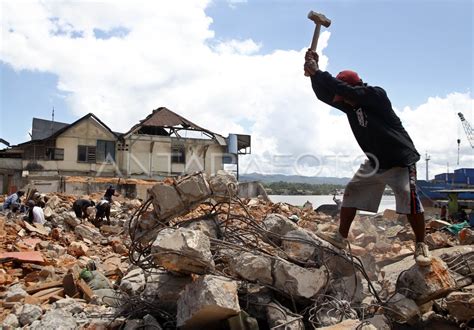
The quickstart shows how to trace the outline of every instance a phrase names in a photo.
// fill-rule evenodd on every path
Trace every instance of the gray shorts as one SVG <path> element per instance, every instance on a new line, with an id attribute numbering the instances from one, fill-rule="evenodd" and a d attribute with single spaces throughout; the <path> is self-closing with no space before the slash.
<path id="1" fill-rule="evenodd" d="M 423 213 L 424 210 L 417 194 L 416 185 L 416 165 L 414 164 L 407 167 L 395 167 L 390 169 L 375 171 L 368 160 L 362 164 L 357 172 L 345 188 L 342 207 L 350 207 L 370 212 L 377 212 L 384 191 L 387 184 L 393 190 L 396 202 L 396 212 L 400 214 L 414 214 Z"/>

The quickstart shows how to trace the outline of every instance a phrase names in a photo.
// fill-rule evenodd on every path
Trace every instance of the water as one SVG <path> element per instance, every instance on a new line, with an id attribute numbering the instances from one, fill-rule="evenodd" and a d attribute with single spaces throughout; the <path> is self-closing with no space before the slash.
<path id="1" fill-rule="evenodd" d="M 301 206 L 307 201 L 311 202 L 314 209 L 323 204 L 335 204 L 332 199 L 334 195 L 303 195 L 305 196 L 297 195 L 269 195 L 270 200 L 275 203 L 280 202 L 284 202 L 293 205 L 297 206 Z M 384 195 L 381 202 L 379 207 L 378 212 L 382 212 L 386 209 L 395 209 L 395 196 Z M 342 195 L 337 197 L 342 200 Z"/>

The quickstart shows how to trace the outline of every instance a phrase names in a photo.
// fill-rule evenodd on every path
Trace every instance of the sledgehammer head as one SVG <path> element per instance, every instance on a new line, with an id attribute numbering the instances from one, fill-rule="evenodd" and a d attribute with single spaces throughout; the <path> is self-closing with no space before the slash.
<path id="1" fill-rule="evenodd" d="M 314 24 L 319 24 L 325 27 L 329 27 L 331 23 L 331 20 L 329 19 L 324 15 L 323 14 L 312 11 L 311 10 L 308 14 L 308 18 L 313 21 L 316 23 Z"/>

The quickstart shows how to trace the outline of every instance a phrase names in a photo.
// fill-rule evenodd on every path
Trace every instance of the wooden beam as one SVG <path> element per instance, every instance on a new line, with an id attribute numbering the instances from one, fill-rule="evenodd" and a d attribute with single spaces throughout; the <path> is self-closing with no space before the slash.
<path id="1" fill-rule="evenodd" d="M 33 294 L 40 291 L 51 288 L 60 287 L 64 286 L 63 285 L 63 281 L 62 280 L 59 280 L 55 281 L 47 282 L 45 283 L 28 287 L 25 291 L 29 294 Z"/>

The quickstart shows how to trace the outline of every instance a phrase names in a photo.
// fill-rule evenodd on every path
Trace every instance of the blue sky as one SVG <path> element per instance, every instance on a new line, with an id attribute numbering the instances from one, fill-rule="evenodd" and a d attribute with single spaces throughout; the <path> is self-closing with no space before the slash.
<path id="1" fill-rule="evenodd" d="M 321 12 L 332 20 L 332 25 L 321 36 L 320 48 L 322 67 L 333 73 L 349 68 L 357 71 L 366 82 L 384 87 L 417 145 L 421 153 L 428 152 L 437 156 L 439 169 L 452 159 L 452 142 L 443 142 L 440 137 L 454 141 L 462 132 L 455 113 L 461 109 L 472 123 L 473 53 L 473 2 L 468 0 L 440 1 L 222 1 L 193 0 L 185 4 L 139 3 L 130 1 L 77 2 L 46 4 L 29 1 L 19 4 L 14 1 L 2 1 L 0 58 L 1 82 L 0 107 L 2 115 L 0 137 L 14 144 L 26 141 L 32 117 L 50 118 L 54 106 L 56 121 L 71 122 L 89 112 L 94 112 L 115 130 L 124 131 L 158 106 L 166 106 L 223 135 L 233 132 L 252 133 L 254 155 L 267 159 L 276 154 L 299 154 L 307 152 L 328 155 L 357 153 L 358 149 L 341 114 L 316 102 L 307 80 L 301 76 L 304 50 L 310 42 L 315 25 L 305 17 L 310 9 Z M 463 144 L 465 166 L 473 166 L 472 149 Z M 329 126 L 345 133 L 330 136 Z M 420 132 L 420 127 L 433 131 L 436 137 Z M 264 168 L 263 172 L 289 170 Z M 343 175 L 329 171 L 328 175 Z M 440 127 L 448 130 L 441 134 Z"/>

